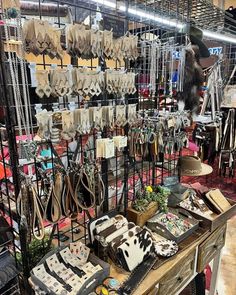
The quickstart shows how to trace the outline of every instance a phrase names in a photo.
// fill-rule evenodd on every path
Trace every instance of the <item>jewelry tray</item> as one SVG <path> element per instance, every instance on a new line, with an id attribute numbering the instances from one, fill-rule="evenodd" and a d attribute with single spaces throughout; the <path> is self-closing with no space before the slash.
<path id="1" fill-rule="evenodd" d="M 94 264 L 99 264 L 102 268 L 102 270 L 98 272 L 93 276 L 77 291 L 77 295 L 87 295 L 93 291 L 96 287 L 98 285 L 103 283 L 104 279 L 108 277 L 110 273 L 110 265 L 107 263 L 103 261 L 93 254 L 91 252 L 89 255 L 88 262 L 90 262 Z M 40 289 L 44 291 L 49 295 L 57 295 L 56 293 L 52 292 L 48 293 L 48 289 L 46 285 L 39 279 L 34 275 L 32 271 L 30 272 L 32 281 L 35 285 L 39 286 Z M 46 259 L 55 254 L 66 248 L 66 246 L 61 246 L 56 249 L 51 251 L 47 254 L 44 257 L 37 265 L 38 266 L 46 262 Z"/>
<path id="2" fill-rule="evenodd" d="M 199 228 L 199 221 L 192 216 L 187 210 L 181 209 L 176 209 L 168 208 L 168 212 L 175 214 L 183 218 L 192 224 L 192 227 L 181 235 L 180 236 L 176 236 L 171 233 L 166 227 L 157 221 L 153 222 L 152 223 L 152 218 L 147 221 L 147 227 L 158 234 L 168 239 L 173 240 L 178 243 L 179 243 L 188 237 Z"/>

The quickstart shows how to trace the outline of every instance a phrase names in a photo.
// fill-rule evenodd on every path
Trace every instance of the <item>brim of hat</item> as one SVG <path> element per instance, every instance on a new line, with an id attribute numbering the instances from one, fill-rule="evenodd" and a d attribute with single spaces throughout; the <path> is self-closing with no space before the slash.
<path id="1" fill-rule="evenodd" d="M 202 176 L 210 174 L 213 172 L 213 168 L 209 165 L 204 163 L 201 163 L 202 171 L 199 173 L 198 174 L 194 173 L 182 173 L 182 170 L 181 172 L 181 176 Z"/>
<path id="2" fill-rule="evenodd" d="M 202 58 L 206 58 L 210 57 L 210 53 L 206 45 L 199 39 L 192 35 L 190 35 L 190 39 L 191 43 L 198 46 L 199 47 L 200 57 Z M 175 38 L 175 42 L 176 42 L 181 45 L 184 44 L 185 44 L 185 36 L 187 36 L 183 33 L 176 33 L 172 32 L 170 33 L 166 33 L 162 35 L 162 39 Z"/>

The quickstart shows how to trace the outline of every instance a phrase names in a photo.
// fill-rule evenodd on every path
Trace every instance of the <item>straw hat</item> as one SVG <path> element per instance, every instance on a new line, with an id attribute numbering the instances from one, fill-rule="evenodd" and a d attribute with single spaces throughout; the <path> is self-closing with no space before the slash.
<path id="1" fill-rule="evenodd" d="M 201 162 L 200 158 L 196 156 L 184 156 L 180 158 L 179 162 L 180 172 L 181 176 L 200 176 L 207 175 L 211 173 L 212 173 L 213 169 L 210 165 L 205 164 Z"/>

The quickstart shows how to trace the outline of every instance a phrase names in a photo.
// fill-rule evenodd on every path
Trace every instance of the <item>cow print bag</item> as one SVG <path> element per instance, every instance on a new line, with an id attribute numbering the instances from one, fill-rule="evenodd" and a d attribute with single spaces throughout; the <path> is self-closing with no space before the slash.
<path id="1" fill-rule="evenodd" d="M 150 254 L 153 249 L 153 241 L 150 234 L 147 230 L 143 229 L 143 230 L 127 240 L 117 248 L 117 257 L 119 262 L 123 267 L 126 271 L 131 271 L 146 259 Z"/>

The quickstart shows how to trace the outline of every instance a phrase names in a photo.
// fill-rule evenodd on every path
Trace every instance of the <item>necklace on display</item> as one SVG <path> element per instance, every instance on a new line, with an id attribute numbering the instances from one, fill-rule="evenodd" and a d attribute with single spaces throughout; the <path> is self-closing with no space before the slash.
<path id="1" fill-rule="evenodd" d="M 5 9 L 4 14 L 4 31 L 6 39 L 6 46 L 8 54 L 8 60 L 10 72 L 12 88 L 13 92 L 14 102 L 16 112 L 16 116 L 17 126 L 19 130 L 19 157 L 25 159 L 29 160 L 33 158 L 35 154 L 36 150 L 35 144 L 31 141 L 33 132 L 32 115 L 30 106 L 30 102 L 28 84 L 27 76 L 26 71 L 26 65 L 24 59 L 24 53 L 22 39 L 22 31 L 21 18 L 20 11 L 14 19 L 10 18 L 9 20 L 9 15 Z M 19 56 L 12 52 L 11 53 L 10 44 L 12 37 L 10 31 L 14 20 L 14 38 L 17 42 Z M 21 76 L 21 81 L 19 81 L 19 76 Z"/>

